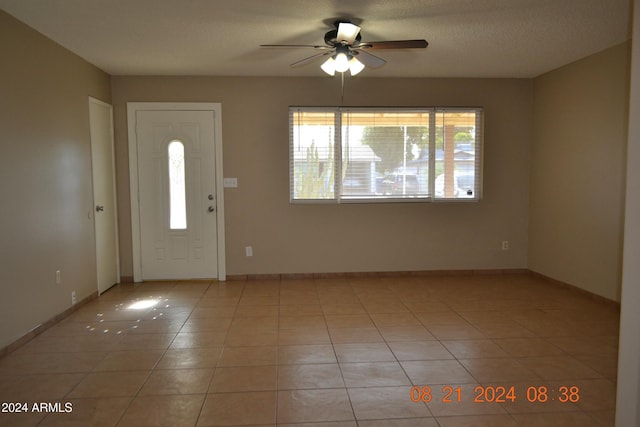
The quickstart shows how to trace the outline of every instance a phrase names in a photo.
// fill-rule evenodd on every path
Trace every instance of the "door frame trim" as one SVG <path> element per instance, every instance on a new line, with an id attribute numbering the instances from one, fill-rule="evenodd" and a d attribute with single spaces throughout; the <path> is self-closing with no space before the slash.
<path id="1" fill-rule="evenodd" d="M 138 145 L 136 127 L 137 123 L 136 118 L 138 111 L 212 111 L 214 118 L 214 136 L 216 193 L 217 249 L 217 272 L 219 281 L 226 281 L 225 235 L 223 169 L 221 103 L 190 103 L 168 102 L 127 102 L 130 193 L 132 238 L 133 278 L 135 283 L 142 281 L 140 222 L 138 170 Z"/>

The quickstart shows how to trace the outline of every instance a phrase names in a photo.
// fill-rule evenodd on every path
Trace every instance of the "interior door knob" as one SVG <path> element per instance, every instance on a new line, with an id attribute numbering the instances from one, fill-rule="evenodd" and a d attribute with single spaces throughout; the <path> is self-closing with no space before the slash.
<path id="1" fill-rule="evenodd" d="M 209 212 L 214 212 L 215 210 L 213 206 L 209 206 L 208 209 Z"/>

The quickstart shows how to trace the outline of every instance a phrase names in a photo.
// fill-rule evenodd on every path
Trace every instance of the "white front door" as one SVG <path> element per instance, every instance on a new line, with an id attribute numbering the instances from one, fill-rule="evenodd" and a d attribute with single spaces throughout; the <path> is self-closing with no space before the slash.
<path id="1" fill-rule="evenodd" d="M 186 279 L 218 277 L 218 262 L 216 160 L 215 140 L 216 136 L 214 111 L 146 110 L 136 110 L 135 115 L 136 126 L 140 248 L 141 279 Z"/>
<path id="2" fill-rule="evenodd" d="M 89 110 L 94 207 L 94 222 L 96 246 L 97 285 L 99 294 L 101 294 L 119 281 L 117 214 L 115 179 L 112 106 L 96 99 L 89 97 Z"/>

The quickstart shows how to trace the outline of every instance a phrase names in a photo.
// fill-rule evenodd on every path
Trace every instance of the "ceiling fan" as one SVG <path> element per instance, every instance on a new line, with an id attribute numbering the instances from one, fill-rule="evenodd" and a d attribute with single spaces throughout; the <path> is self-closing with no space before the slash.
<path id="1" fill-rule="evenodd" d="M 361 42 L 360 27 L 346 20 L 337 20 L 334 24 L 336 28 L 327 32 L 324 37 L 325 45 L 267 44 L 259 46 L 269 48 L 311 48 L 323 51 L 302 59 L 290 64 L 291 67 L 301 66 L 322 57 L 329 56 L 321 67 L 326 73 L 333 76 L 337 72 L 343 73 L 348 70 L 352 75 L 356 75 L 366 67 L 379 68 L 387 62 L 383 59 L 368 52 L 372 50 L 407 49 L 425 48 L 429 45 L 425 39 L 408 40 Z"/>

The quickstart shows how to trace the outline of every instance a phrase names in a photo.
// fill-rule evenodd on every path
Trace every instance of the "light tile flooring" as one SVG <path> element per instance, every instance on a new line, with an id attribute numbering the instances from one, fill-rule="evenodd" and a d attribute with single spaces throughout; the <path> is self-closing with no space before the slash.
<path id="1" fill-rule="evenodd" d="M 612 426 L 614 414 L 618 324 L 618 309 L 527 275 L 404 277 L 231 282 L 150 283 L 118 285 L 0 361 L 0 400 L 8 411 L 8 402 L 27 402 L 29 413 L 0 413 L 0 425 L 39 426 L 305 426 L 309 427 Z M 50 403 L 49 413 L 33 411 L 33 403 Z M 130 305 L 150 300 L 157 302 L 154 307 L 135 309 Z"/>

